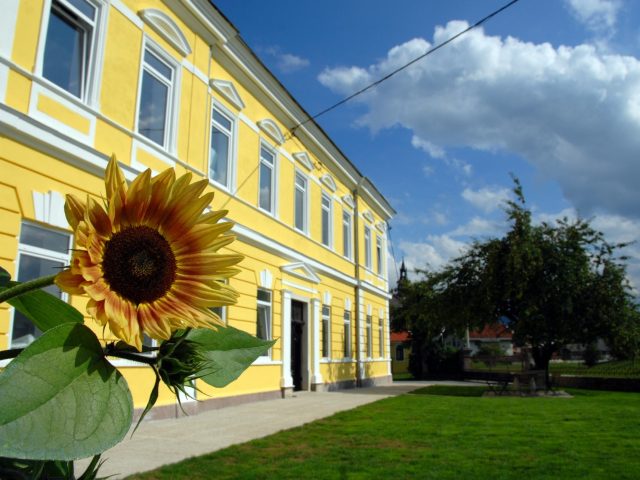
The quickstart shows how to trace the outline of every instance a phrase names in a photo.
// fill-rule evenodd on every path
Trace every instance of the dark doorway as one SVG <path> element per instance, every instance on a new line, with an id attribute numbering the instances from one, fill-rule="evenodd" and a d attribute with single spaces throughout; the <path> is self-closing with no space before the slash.
<path id="1" fill-rule="evenodd" d="M 305 321 L 304 316 L 305 304 L 298 301 L 292 300 L 291 305 L 291 371 L 294 387 L 294 391 L 302 390 L 303 386 L 303 338 Z"/>

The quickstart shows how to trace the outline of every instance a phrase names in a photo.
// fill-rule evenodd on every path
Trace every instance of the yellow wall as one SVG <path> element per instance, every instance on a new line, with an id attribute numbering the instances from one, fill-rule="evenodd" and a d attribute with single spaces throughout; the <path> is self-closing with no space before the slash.
<path id="1" fill-rule="evenodd" d="M 229 218 L 256 233 L 264 240 L 274 240 L 279 245 L 274 251 L 243 237 L 228 249 L 245 255 L 241 273 L 229 282 L 241 294 L 238 304 L 227 308 L 227 322 L 254 335 L 256 331 L 256 296 L 261 272 L 268 270 L 272 274 L 273 336 L 278 339 L 271 352 L 272 365 L 254 365 L 229 387 L 219 391 L 198 383 L 212 397 L 272 391 L 280 388 L 283 354 L 282 323 L 282 291 L 286 289 L 309 302 L 331 297 L 331 356 L 319 369 L 327 383 L 356 377 L 355 361 L 343 361 L 343 317 L 346 300 L 351 302 L 352 357 L 356 357 L 356 299 L 354 262 L 343 257 L 342 210 L 354 211 L 342 201 L 344 196 L 351 194 L 356 185 L 340 181 L 345 175 L 334 166 L 337 161 L 326 156 L 316 142 L 305 143 L 290 134 L 281 146 L 257 126 L 260 121 L 271 118 L 284 134 L 293 120 L 220 45 L 197 34 L 193 17 L 182 18 L 161 0 L 124 0 L 106 5 L 105 40 L 102 50 L 101 76 L 95 78 L 95 101 L 76 98 L 39 76 L 38 58 L 42 57 L 40 31 L 48 2 L 41 0 L 20 1 L 8 77 L 4 102 L 18 121 L 25 114 L 35 133 L 21 132 L 0 137 L 0 265 L 14 274 L 20 226 L 24 220 L 36 222 L 33 192 L 55 192 L 99 199 L 104 195 L 102 173 L 106 158 L 114 152 L 131 173 L 148 167 L 157 172 L 172 165 L 179 172 L 191 171 L 196 179 L 208 175 L 212 101 L 216 101 L 232 114 L 236 125 L 237 143 L 235 192 L 220 188 L 212 181 L 207 190 L 215 192 L 212 209 L 229 209 Z M 156 44 L 178 64 L 177 107 L 174 149 L 159 147 L 135 132 L 142 56 L 145 38 Z M 366 363 L 366 375 L 373 377 L 388 375 L 388 362 L 379 358 L 379 344 L 383 341 L 385 360 L 389 356 L 386 317 L 381 340 L 378 331 L 379 310 L 387 311 L 386 280 L 375 273 L 377 224 L 388 220 L 388 214 L 359 196 L 357 220 L 361 266 L 364 262 L 364 224 L 372 227 L 372 272 L 362 268 L 364 282 L 371 286 L 363 295 L 365 312 L 370 304 L 373 314 L 373 361 Z M 277 216 L 258 209 L 259 154 L 261 142 L 277 151 Z M 160 9 L 176 23 L 192 49 L 184 58 L 167 40 L 139 18 L 138 11 L 150 8 Z M 294 173 L 297 169 L 308 177 L 309 205 L 308 234 L 294 230 Z M 137 406 L 142 407 L 154 378 L 149 369 L 123 367 Z M 333 250 L 321 244 L 321 192 L 331 195 L 333 210 Z M 320 283 L 284 272 L 281 267 L 298 262 L 300 257 L 316 262 L 335 274 L 316 271 Z M 241 110 L 209 85 L 209 78 L 230 81 L 246 106 Z M 9 347 L 10 310 L 0 305 L 0 349 Z M 313 165 L 310 171 L 292 157 L 296 152 L 307 152 Z M 335 193 L 319 180 L 325 174 L 331 175 L 337 185 Z M 71 298 L 71 304 L 84 311 L 86 298 Z M 168 391 L 162 391 L 159 405 L 173 402 Z M 102 339 L 102 331 L 90 318 L 86 320 Z M 367 211 L 375 218 L 370 223 L 362 215 Z M 338 279 L 339 274 L 350 278 L 348 282 Z M 307 358 L 312 369 L 312 353 Z"/>

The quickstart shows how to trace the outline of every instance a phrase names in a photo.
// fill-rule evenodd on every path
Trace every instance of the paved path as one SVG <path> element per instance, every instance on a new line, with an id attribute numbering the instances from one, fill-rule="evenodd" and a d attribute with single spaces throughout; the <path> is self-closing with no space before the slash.
<path id="1" fill-rule="evenodd" d="M 116 478 L 122 478 L 134 473 L 151 470 L 163 465 L 177 462 L 189 457 L 201 455 L 233 445 L 269 435 L 285 429 L 291 428 L 384 398 L 399 395 L 427 385 L 445 382 L 396 382 L 387 386 L 326 392 L 297 392 L 290 398 L 254 402 L 205 412 L 187 417 L 143 422 L 132 438 L 129 434 L 124 441 L 104 453 L 102 458 L 107 460 L 100 470 L 100 477 L 112 475 Z M 83 471 L 88 461 L 79 461 L 76 468 L 79 473 Z"/>

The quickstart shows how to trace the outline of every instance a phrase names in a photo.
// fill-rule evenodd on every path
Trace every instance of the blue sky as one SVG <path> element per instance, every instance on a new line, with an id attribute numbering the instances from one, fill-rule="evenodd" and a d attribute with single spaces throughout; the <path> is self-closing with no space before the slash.
<path id="1" fill-rule="evenodd" d="M 391 237 L 397 262 L 404 258 L 409 268 L 437 268 L 461 252 L 469 241 L 502 234 L 506 227 L 501 205 L 511 190 L 510 171 L 520 178 L 536 220 L 551 220 L 561 216 L 593 218 L 593 224 L 612 241 L 633 241 L 640 235 L 640 2 L 617 0 L 522 0 L 480 28 L 429 56 L 372 91 L 323 116 L 317 120 L 359 169 L 372 180 L 399 213 L 392 221 Z M 505 4 L 506 0 L 421 1 L 349 0 L 298 1 L 218 0 L 214 2 L 239 29 L 242 37 L 309 113 L 316 113 L 417 56 Z M 640 245 L 629 246 L 630 278 L 640 287 Z"/>

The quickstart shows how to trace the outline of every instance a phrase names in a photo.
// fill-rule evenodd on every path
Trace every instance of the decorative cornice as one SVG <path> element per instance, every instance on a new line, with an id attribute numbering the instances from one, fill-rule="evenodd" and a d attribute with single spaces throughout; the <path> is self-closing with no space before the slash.
<path id="1" fill-rule="evenodd" d="M 149 8 L 138 12 L 139 17 L 182 55 L 187 56 L 192 52 L 191 48 L 185 36 L 174 20 L 165 13 L 157 9 Z"/>
<path id="2" fill-rule="evenodd" d="M 237 90 L 231 81 L 216 79 L 211 78 L 209 81 L 209 86 L 219 93 L 235 107 L 239 110 L 245 109 L 245 105 Z"/>
<path id="3" fill-rule="evenodd" d="M 284 136 L 280 129 L 274 120 L 267 118 L 257 122 L 258 127 L 277 143 L 279 145 L 285 142 Z"/>
<path id="4" fill-rule="evenodd" d="M 313 163 L 307 152 L 301 151 L 303 152 L 297 152 L 292 155 L 294 159 L 308 170 L 313 170 Z"/>
<path id="5" fill-rule="evenodd" d="M 336 184 L 333 178 L 329 173 L 322 175 L 321 179 L 320 177 L 321 182 L 331 190 L 331 192 L 335 192 L 337 188 Z"/>

